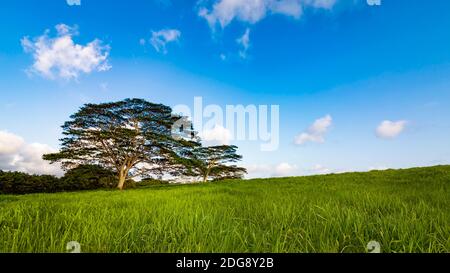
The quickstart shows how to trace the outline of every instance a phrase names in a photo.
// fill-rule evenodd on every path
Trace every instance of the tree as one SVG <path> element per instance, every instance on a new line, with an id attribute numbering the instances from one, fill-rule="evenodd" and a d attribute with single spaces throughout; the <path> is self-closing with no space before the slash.
<path id="1" fill-rule="evenodd" d="M 179 120 L 183 120 L 182 116 L 172 114 L 172 109 L 165 105 L 151 103 L 141 99 L 127 99 L 117 102 L 98 104 L 86 104 L 62 126 L 65 137 L 61 139 L 62 147 L 59 153 L 44 155 L 44 159 L 52 162 L 50 163 L 61 162 L 64 169 L 71 169 L 81 165 L 97 165 L 115 172 L 118 178 L 118 187 L 121 191 L 127 178 L 152 174 L 161 176 L 168 172 L 177 172 L 172 164 L 185 147 L 198 146 L 192 127 L 184 127 L 178 130 L 174 126 Z"/>
<path id="2" fill-rule="evenodd" d="M 241 178 L 247 173 L 246 169 L 235 165 L 230 165 L 228 164 L 240 161 L 243 156 L 236 154 L 237 148 L 236 146 L 220 145 L 222 146 L 198 147 L 193 147 L 184 164 L 186 168 L 185 174 L 189 176 L 200 177 L 204 183 L 211 179 L 214 180 Z"/>

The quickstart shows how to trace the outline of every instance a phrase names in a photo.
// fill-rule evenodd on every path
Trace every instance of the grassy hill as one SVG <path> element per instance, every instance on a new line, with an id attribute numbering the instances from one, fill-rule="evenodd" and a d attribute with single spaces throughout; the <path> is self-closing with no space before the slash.
<path id="1" fill-rule="evenodd" d="M 373 239 L 381 243 L 382 252 L 450 252 L 450 165 L 437 167 L 306 177 L 233 181 L 196 185 L 158 186 L 121 192 L 115 191 L 100 191 L 19 196 L 0 196 L 0 252 L 64 252 L 68 241 L 79 241 L 83 252 L 366 252 L 366 244 Z"/>

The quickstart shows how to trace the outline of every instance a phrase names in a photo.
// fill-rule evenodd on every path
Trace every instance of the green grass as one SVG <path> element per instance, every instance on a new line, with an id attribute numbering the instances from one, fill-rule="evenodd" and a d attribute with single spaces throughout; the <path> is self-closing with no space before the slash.
<path id="1" fill-rule="evenodd" d="M 170 186 L 157 186 L 121 192 L 113 191 L 100 191 L 19 196 L 0 196 L 0 252 L 65 252 L 67 241 L 81 242 L 82 252 L 344 252 L 366 252 L 366 244 L 373 239 L 381 243 L 382 252 L 450 252 L 450 166 L 440 166 L 396 171 L 384 171 L 308 177 L 235 181 L 196 185 Z"/>

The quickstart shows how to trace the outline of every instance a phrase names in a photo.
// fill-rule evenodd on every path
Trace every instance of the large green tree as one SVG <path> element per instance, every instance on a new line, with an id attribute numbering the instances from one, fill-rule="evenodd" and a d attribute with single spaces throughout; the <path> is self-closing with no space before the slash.
<path id="1" fill-rule="evenodd" d="M 86 104 L 62 126 L 64 136 L 61 140 L 61 150 L 57 153 L 44 155 L 44 159 L 54 162 L 60 162 L 65 169 L 71 169 L 81 165 L 97 165 L 114 171 L 118 177 L 118 188 L 123 189 L 125 181 L 129 178 L 137 176 L 148 177 L 152 175 L 177 174 L 179 170 L 177 164 L 179 156 L 188 150 L 199 145 L 196 139 L 196 134 L 191 126 L 185 126 L 186 118 L 172 113 L 172 109 L 165 105 L 151 103 L 141 99 L 127 99 L 119 102 L 96 104 Z M 183 120 L 181 128 L 175 127 Z"/>
<path id="2" fill-rule="evenodd" d="M 191 148 L 187 154 L 187 158 L 185 161 L 186 172 L 184 173 L 189 176 L 201 178 L 204 183 L 210 180 L 218 180 L 236 178 L 242 178 L 247 172 L 245 168 L 239 167 L 234 164 L 242 159 L 242 156 L 237 154 L 237 146 L 221 145 L 219 146 L 215 146 L 203 147 L 199 146 Z"/>

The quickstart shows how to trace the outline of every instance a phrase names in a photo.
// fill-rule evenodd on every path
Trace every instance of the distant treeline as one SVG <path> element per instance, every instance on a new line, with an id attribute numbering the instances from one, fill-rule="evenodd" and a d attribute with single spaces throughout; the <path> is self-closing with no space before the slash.
<path id="1" fill-rule="evenodd" d="M 68 171 L 64 176 L 60 178 L 50 175 L 32 175 L 20 172 L 5 172 L 0 170 L 0 194 L 20 194 L 43 193 L 51 193 L 101 189 L 114 189 L 117 185 L 118 178 L 116 174 L 99 166 L 91 165 L 83 165 Z M 168 182 L 150 179 L 146 179 L 141 182 L 137 183 L 132 180 L 127 180 L 125 184 L 126 189 L 141 186 L 164 184 Z"/>

